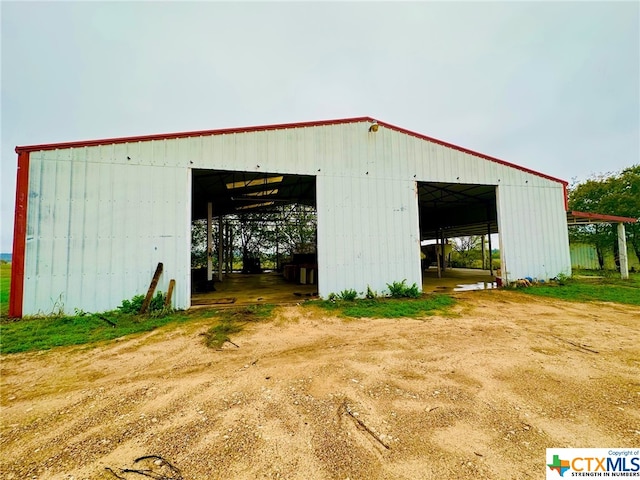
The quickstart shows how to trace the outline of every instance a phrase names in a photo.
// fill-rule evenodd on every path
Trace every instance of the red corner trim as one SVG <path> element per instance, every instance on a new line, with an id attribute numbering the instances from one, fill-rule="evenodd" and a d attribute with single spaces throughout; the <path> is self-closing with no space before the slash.
<path id="1" fill-rule="evenodd" d="M 28 195 L 29 167 L 29 152 L 20 152 L 18 156 L 14 226 L 12 257 L 11 281 L 8 317 L 22 318 L 24 280 L 25 258 L 27 219 Z"/>

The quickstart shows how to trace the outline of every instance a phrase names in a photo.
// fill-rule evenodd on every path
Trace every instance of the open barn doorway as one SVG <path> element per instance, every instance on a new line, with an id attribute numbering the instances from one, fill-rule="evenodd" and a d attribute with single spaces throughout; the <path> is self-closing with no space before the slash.
<path id="1" fill-rule="evenodd" d="M 466 290 L 492 288 L 500 284 L 499 234 L 497 212 L 496 187 L 492 185 L 427 182 L 418 182 L 417 188 L 418 192 L 421 250 L 421 266 L 424 292 L 455 290 Z"/>
<path id="2" fill-rule="evenodd" d="M 283 303 L 317 295 L 317 239 L 316 180 L 314 176 L 194 169 L 192 175 L 191 306 L 231 304 Z"/>

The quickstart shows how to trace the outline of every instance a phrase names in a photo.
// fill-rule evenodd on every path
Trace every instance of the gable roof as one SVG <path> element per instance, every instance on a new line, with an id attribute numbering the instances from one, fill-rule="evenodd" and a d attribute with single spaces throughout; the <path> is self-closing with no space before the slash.
<path id="1" fill-rule="evenodd" d="M 90 140 L 23 146 L 16 146 L 15 150 L 17 154 L 36 151 L 86 147 L 104 145 L 160 140 L 178 139 L 192 137 L 255 132 L 274 130 L 289 129 L 363 122 L 375 123 L 386 128 L 433 143 L 516 169 L 553 181 L 561 183 L 566 188 L 569 182 L 501 159 L 500 159 L 447 142 L 415 132 L 366 116 L 362 117 L 280 124 L 196 131 L 169 133 Z"/>

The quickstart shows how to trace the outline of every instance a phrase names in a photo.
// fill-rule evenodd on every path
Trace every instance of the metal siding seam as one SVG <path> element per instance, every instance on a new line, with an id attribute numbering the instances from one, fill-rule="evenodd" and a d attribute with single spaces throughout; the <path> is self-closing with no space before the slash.
<path id="1" fill-rule="evenodd" d="M 58 172 L 59 162 L 57 159 L 50 164 L 53 166 L 53 173 L 50 177 L 53 190 L 50 198 L 48 199 L 52 209 L 52 221 L 49 225 L 50 229 L 49 242 L 49 250 L 48 257 L 50 264 L 50 270 L 46 278 L 40 278 L 40 285 L 46 285 L 52 304 L 53 302 L 53 286 L 55 282 L 56 271 L 60 258 L 56 253 L 56 247 L 58 239 L 60 224 L 58 221 L 61 204 L 59 200 L 59 177 Z M 44 294 L 40 304 L 44 309 Z"/>
<path id="2" fill-rule="evenodd" d="M 380 254 L 379 258 L 387 259 L 389 250 L 389 239 L 387 235 L 383 235 L 380 239 Z M 383 231 L 384 223 L 385 223 L 384 219 L 378 210 L 373 207 L 371 207 L 372 214 L 375 215 L 376 223 L 375 227 L 377 231 Z M 384 204 L 385 202 L 385 189 L 386 183 L 384 179 L 380 179 L 376 187 L 376 195 L 379 195 Z M 373 275 L 374 279 L 382 278 L 382 269 L 381 262 L 378 261 L 374 263 Z"/>
<path id="3" fill-rule="evenodd" d="M 26 280 L 24 286 L 25 293 L 23 314 L 32 314 L 37 312 L 36 302 L 38 282 L 41 266 L 44 262 L 40 254 L 41 244 L 40 240 L 41 234 L 41 220 L 42 214 L 41 203 L 42 192 L 43 188 L 42 181 L 44 177 L 44 161 L 37 158 L 37 153 L 31 155 L 30 175 L 29 184 L 29 195 L 32 197 L 28 204 L 27 220 L 26 269 Z"/>
<path id="4" fill-rule="evenodd" d="M 560 253 L 558 249 L 560 246 L 559 238 L 561 230 L 561 225 L 559 232 L 556 223 L 557 215 L 553 197 L 555 196 L 553 190 L 547 187 L 540 188 L 543 197 L 540 203 L 544 209 L 543 222 L 544 231 L 544 236 L 541 240 L 548 257 L 545 262 L 545 279 L 553 276 L 552 272 L 556 270 L 561 262 L 558 261 Z"/>
<path id="5" fill-rule="evenodd" d="M 55 256 L 57 263 L 54 275 L 59 277 L 54 285 L 65 285 L 66 290 L 66 279 L 64 278 L 68 272 L 68 246 L 69 224 L 71 220 L 70 215 L 71 191 L 70 177 L 72 169 L 70 162 L 58 161 L 57 166 L 56 175 L 57 179 L 56 194 L 56 209 L 59 216 L 56 220 L 56 224 L 58 225 L 55 246 L 57 254 Z"/>
<path id="6" fill-rule="evenodd" d="M 118 204 L 120 191 L 116 191 L 115 186 L 117 182 L 115 172 L 124 167 L 118 165 L 106 164 L 97 169 L 100 179 L 97 189 L 100 195 L 106 190 L 105 201 L 98 200 L 97 210 L 106 203 L 106 212 L 108 220 L 101 230 L 107 245 L 106 259 L 101 255 L 96 243 L 95 259 L 91 262 L 96 266 L 90 270 L 85 266 L 84 270 L 86 274 L 103 276 L 107 294 L 103 296 L 105 304 L 112 304 L 110 300 L 115 297 L 123 300 L 121 279 L 117 277 L 117 272 L 121 271 L 125 264 L 123 252 L 118 243 L 120 231 L 116 231 L 121 222 L 120 210 L 124 216 L 127 211 L 125 205 L 121 210 Z"/>
<path id="7" fill-rule="evenodd" d="M 72 229 L 73 228 L 74 210 L 74 172 L 75 162 L 69 162 L 68 185 L 68 202 L 66 242 L 66 249 L 65 254 L 66 262 L 64 276 L 65 292 L 65 302 L 69 302 L 69 293 L 75 291 L 75 289 L 71 289 L 70 274 L 74 271 L 71 265 L 72 255 L 72 242 L 74 237 Z"/>
<path id="8" fill-rule="evenodd" d="M 539 207 L 537 191 L 517 186 L 516 188 L 521 198 L 522 209 L 521 212 L 527 212 L 527 215 L 521 215 L 520 245 L 521 250 L 527 252 L 526 262 L 523 263 L 517 277 L 536 276 L 533 270 L 538 251 L 537 252 L 538 243 L 538 236 L 542 233 L 537 213 Z"/>
<path id="9" fill-rule="evenodd" d="M 51 185 L 55 185 L 55 172 L 51 173 L 51 166 L 56 164 L 56 160 L 40 162 L 40 187 L 36 201 L 31 201 L 29 208 L 29 222 L 32 217 L 37 224 L 38 237 L 33 239 L 34 247 L 36 253 L 33 259 L 36 266 L 36 275 L 30 285 L 33 294 L 32 305 L 33 309 L 32 313 L 37 313 L 41 308 L 41 292 L 45 289 L 49 290 L 50 284 L 46 285 L 42 278 L 50 279 L 52 274 L 51 269 L 51 260 L 52 254 L 51 247 L 53 234 L 51 230 L 55 221 L 50 199 L 54 194 L 50 192 Z M 45 203 L 46 199 L 50 202 Z"/>
<path id="10" fill-rule="evenodd" d="M 82 220 L 77 233 L 80 237 L 80 247 L 75 261 L 79 262 L 77 268 L 78 281 L 77 294 L 79 298 L 84 298 L 84 278 L 85 273 L 84 258 L 86 254 L 87 244 L 87 239 L 86 230 L 88 210 L 87 206 L 90 205 L 90 199 L 87 188 L 89 172 L 89 166 L 86 162 L 82 162 L 83 173 L 84 173 L 82 181 L 83 190 L 82 195 Z"/>
<path id="11" fill-rule="evenodd" d="M 530 202 L 535 200 L 529 197 L 524 189 L 513 186 L 511 186 L 517 196 L 520 207 L 519 211 L 523 213 L 528 212 L 524 215 L 519 215 L 519 228 L 517 232 L 518 249 L 524 254 L 518 256 L 520 261 L 514 277 L 516 279 L 530 275 L 530 268 L 533 263 L 534 249 L 534 243 L 532 233 L 532 227 L 535 223 L 536 219 L 531 216 L 535 214 L 535 206 L 531 207 Z"/>

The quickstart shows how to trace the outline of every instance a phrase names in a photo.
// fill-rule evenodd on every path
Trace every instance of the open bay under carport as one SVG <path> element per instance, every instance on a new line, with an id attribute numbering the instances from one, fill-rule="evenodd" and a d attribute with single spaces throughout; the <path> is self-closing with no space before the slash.
<path id="1" fill-rule="evenodd" d="M 250 274 L 232 273 L 224 276 L 224 281 L 215 284 L 217 290 L 210 292 L 196 293 L 192 295 L 192 308 L 211 307 L 222 307 L 232 305 L 285 304 L 298 303 L 318 298 L 317 285 L 286 282 L 282 275 L 275 272 L 269 272 L 258 274 Z M 436 270 L 432 268 L 423 274 L 422 291 L 426 293 L 445 293 L 489 289 L 496 288 L 495 278 L 488 270 L 457 268 L 446 269 L 439 277 Z"/>
<path id="2" fill-rule="evenodd" d="M 437 277 L 442 277 L 445 270 L 445 244 L 449 239 L 467 236 L 480 236 L 484 268 L 488 268 L 488 274 L 493 275 L 491 234 L 499 234 L 496 195 L 497 187 L 492 185 L 434 182 L 418 182 L 418 197 L 420 217 L 420 235 L 423 254 L 426 257 L 422 267 L 430 267 L 431 263 L 435 263 Z M 424 241 L 435 241 L 435 248 L 428 249 Z M 423 268 L 423 284 L 426 276 L 427 269 Z"/>

